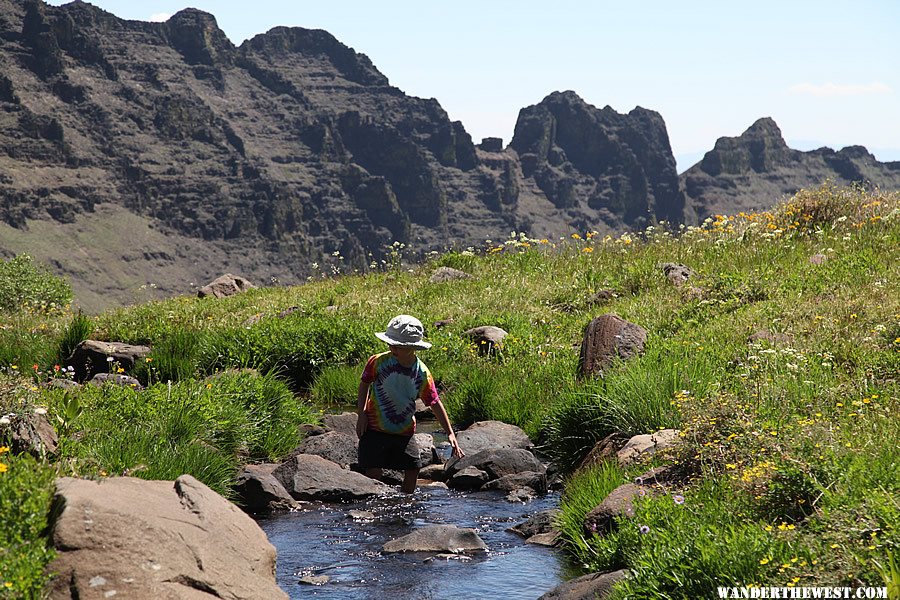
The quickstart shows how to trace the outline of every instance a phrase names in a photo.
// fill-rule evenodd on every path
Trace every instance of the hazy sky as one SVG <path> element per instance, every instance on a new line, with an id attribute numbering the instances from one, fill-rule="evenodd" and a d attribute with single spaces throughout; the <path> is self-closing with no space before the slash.
<path id="1" fill-rule="evenodd" d="M 593 0 L 520 1 L 457 0 L 453 3 L 397 0 L 315 0 L 93 0 L 94 4 L 123 18 L 160 21 L 188 5 L 212 13 L 234 44 L 279 25 L 325 29 L 345 44 L 367 55 L 392 84 L 410 95 L 436 98 L 454 120 L 461 120 L 476 142 L 487 135 L 510 140 L 519 109 L 536 103 L 555 90 L 573 90 L 591 104 L 626 112 L 638 105 L 662 113 L 680 171 L 690 166 L 722 136 L 737 136 L 761 116 L 774 117 L 791 147 L 805 150 L 825 145 L 838 149 L 849 144 L 863 144 L 881 160 L 900 160 L 900 0 L 761 0 L 749 1 Z"/>

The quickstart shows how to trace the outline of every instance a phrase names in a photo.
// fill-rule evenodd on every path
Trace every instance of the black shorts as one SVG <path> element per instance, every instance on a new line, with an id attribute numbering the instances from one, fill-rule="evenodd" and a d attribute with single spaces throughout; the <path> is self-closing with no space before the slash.
<path id="1" fill-rule="evenodd" d="M 359 441 L 358 452 L 358 461 L 360 469 L 381 468 L 406 471 L 420 468 L 419 447 L 412 436 L 389 434 L 383 432 L 367 429 Z"/>

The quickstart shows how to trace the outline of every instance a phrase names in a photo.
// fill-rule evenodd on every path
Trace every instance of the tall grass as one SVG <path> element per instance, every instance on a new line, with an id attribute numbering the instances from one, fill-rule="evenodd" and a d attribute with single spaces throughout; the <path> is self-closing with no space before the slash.
<path id="1" fill-rule="evenodd" d="M 56 364 L 62 365 L 73 353 L 78 344 L 88 339 L 93 330 L 93 323 L 91 319 L 78 310 L 73 316 L 70 322 L 66 327 L 60 337 L 58 344 L 56 355 Z"/>

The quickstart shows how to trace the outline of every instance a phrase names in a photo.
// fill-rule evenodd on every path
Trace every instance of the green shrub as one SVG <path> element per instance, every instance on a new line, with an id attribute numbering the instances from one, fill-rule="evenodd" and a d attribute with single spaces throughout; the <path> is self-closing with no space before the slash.
<path id="1" fill-rule="evenodd" d="M 49 578 L 44 569 L 54 556 L 53 549 L 47 545 L 46 532 L 56 473 L 52 467 L 25 454 L 14 456 L 5 453 L 5 447 L 0 452 L 0 505 L 3 523 L 0 529 L 0 598 L 40 598 L 45 584 Z"/>
<path id="2" fill-rule="evenodd" d="M 32 258 L 26 254 L 20 254 L 8 260 L 0 261 L 0 311 L 15 311 L 25 308 L 47 311 L 64 307 L 72 300 L 72 290 L 68 283 L 63 279 L 54 275 L 44 266 L 35 264 Z"/>

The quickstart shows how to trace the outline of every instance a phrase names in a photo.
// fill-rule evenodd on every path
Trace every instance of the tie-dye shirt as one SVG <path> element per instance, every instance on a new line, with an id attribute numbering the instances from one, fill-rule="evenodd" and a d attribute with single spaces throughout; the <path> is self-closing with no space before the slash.
<path id="1" fill-rule="evenodd" d="M 417 358 L 415 363 L 410 367 L 403 367 L 389 351 L 371 357 L 368 361 L 361 377 L 362 382 L 371 384 L 369 400 L 366 407 L 369 428 L 386 433 L 402 435 L 411 435 L 415 433 L 415 400 L 420 398 L 427 407 L 437 402 L 439 398 L 431 373 L 424 363 Z"/>

